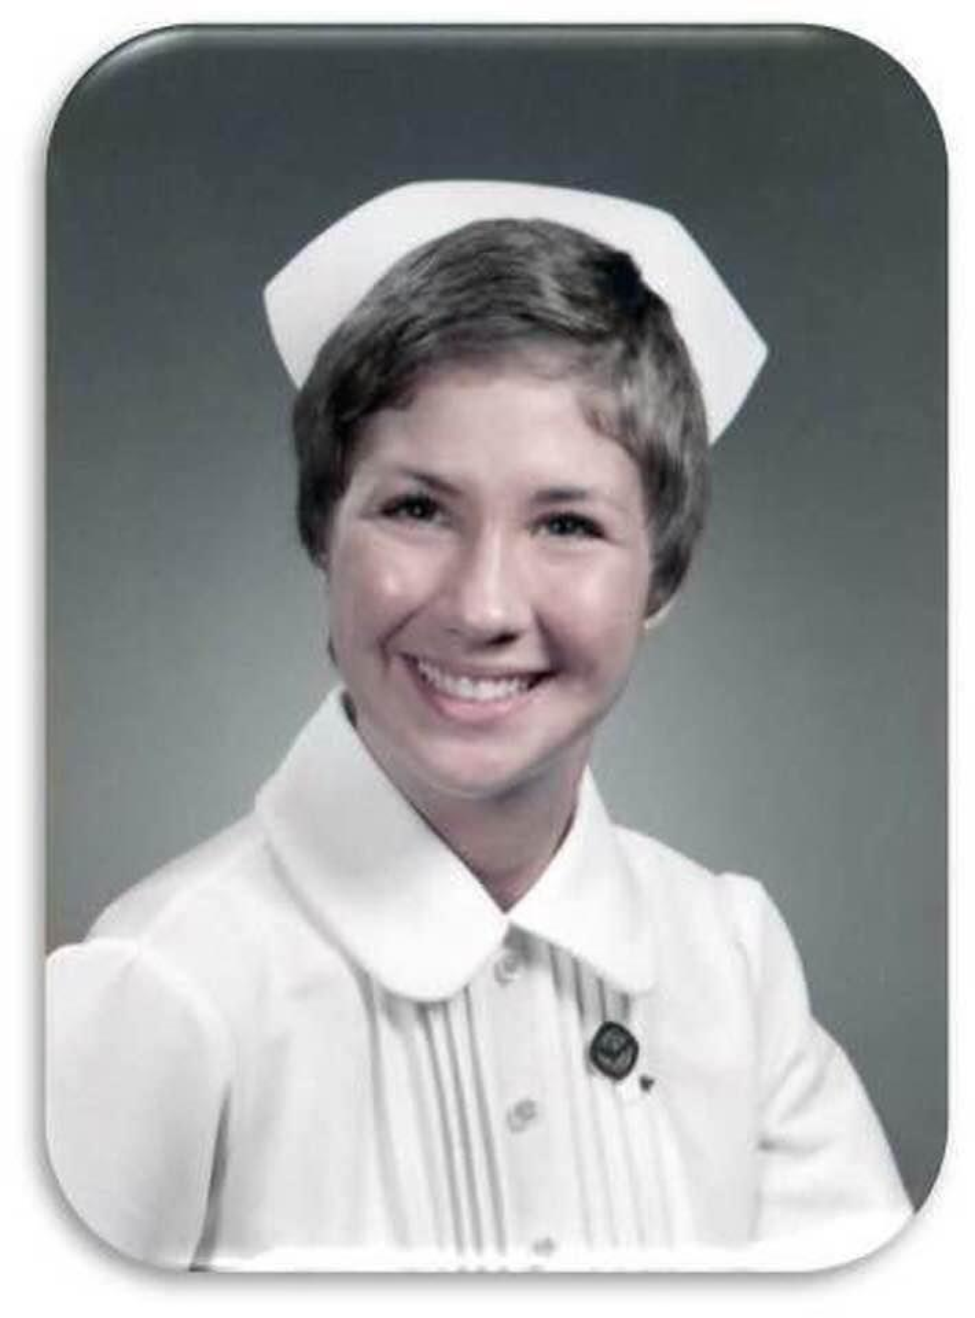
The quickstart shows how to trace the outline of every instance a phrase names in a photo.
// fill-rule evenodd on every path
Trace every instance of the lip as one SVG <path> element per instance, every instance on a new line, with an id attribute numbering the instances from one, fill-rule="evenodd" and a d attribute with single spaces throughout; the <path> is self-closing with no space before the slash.
<path id="1" fill-rule="evenodd" d="M 473 667 L 466 667 L 462 670 L 422 657 L 424 661 L 452 676 L 498 681 L 526 678 L 532 683 L 528 688 L 501 699 L 486 701 L 478 701 L 450 695 L 436 688 L 422 677 L 418 667 L 421 656 L 402 655 L 401 659 L 413 685 L 426 705 L 448 720 L 468 726 L 480 726 L 496 723 L 520 712 L 532 701 L 551 675 L 551 671 L 529 670 L 487 671 Z"/>
<path id="2" fill-rule="evenodd" d="M 471 665 L 461 668 L 452 663 L 424 654 L 407 653 L 402 656 L 412 664 L 425 663 L 455 678 L 467 677 L 476 680 L 502 681 L 520 679 L 525 679 L 533 682 L 550 675 L 551 670 L 539 668 L 503 669 L 480 667 L 476 665 Z"/>

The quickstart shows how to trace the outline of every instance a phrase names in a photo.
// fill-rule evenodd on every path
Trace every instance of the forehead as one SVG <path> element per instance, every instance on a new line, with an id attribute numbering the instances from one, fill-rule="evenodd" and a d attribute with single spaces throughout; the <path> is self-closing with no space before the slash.
<path id="1" fill-rule="evenodd" d="M 596 427 L 585 402 L 592 399 L 593 387 L 586 377 L 558 362 L 526 363 L 521 357 L 492 362 L 443 366 L 423 376 L 404 400 L 365 419 L 355 465 L 367 469 L 423 460 L 471 474 L 482 472 L 493 477 L 548 478 L 558 474 L 629 485 L 639 473 L 627 450 Z"/>

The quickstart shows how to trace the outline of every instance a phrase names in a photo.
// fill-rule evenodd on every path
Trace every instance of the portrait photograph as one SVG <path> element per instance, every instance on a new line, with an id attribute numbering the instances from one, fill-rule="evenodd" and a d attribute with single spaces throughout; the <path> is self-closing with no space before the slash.
<path id="1" fill-rule="evenodd" d="M 55 120 L 46 159 L 46 965 L 43 1099 L 51 1199 L 117 1265 L 214 1272 L 811 1272 L 867 1257 L 911 1228 L 938 1177 L 947 1137 L 946 155 L 936 113 L 909 71 L 874 44 L 818 26 L 373 27 L 199 25 L 153 31 L 108 53 L 75 84 Z"/>

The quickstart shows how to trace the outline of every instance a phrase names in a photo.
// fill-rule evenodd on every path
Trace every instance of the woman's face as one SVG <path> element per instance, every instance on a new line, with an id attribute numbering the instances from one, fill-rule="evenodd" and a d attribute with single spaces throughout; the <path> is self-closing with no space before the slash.
<path id="1" fill-rule="evenodd" d="M 594 729 L 624 687 L 641 631 L 649 581 L 650 548 L 639 472 L 624 448 L 589 427 L 570 381 L 544 379 L 510 364 L 445 368 L 427 378 L 407 406 L 380 411 L 366 422 L 351 480 L 333 518 L 328 550 L 330 625 L 337 663 L 355 706 L 359 731 L 377 759 L 411 801 L 429 801 L 431 793 L 452 798 L 498 798 L 544 775 L 573 787 L 587 758 Z"/>

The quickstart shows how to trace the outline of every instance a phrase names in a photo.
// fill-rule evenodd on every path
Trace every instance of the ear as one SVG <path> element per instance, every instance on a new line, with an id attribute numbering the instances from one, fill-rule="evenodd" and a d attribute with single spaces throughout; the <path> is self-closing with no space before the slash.
<path id="1" fill-rule="evenodd" d="M 645 616 L 643 622 L 643 630 L 646 635 L 657 629 L 660 624 L 669 614 L 674 604 L 676 597 L 676 593 L 653 612 Z"/>

